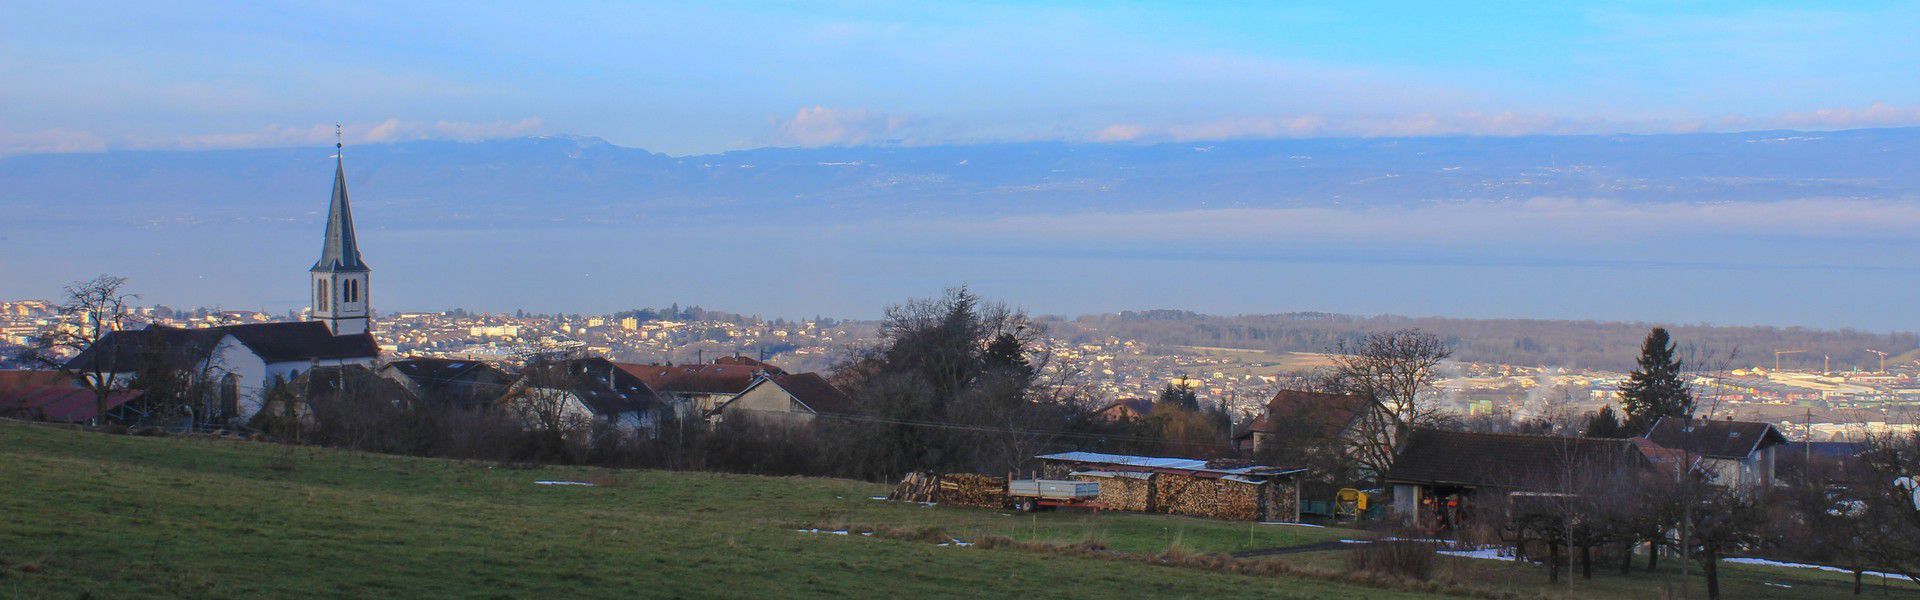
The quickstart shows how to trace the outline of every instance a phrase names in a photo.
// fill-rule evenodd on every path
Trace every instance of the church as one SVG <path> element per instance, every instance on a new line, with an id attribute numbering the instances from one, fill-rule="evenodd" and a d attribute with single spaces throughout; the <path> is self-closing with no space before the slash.
<path id="1" fill-rule="evenodd" d="M 186 374 L 198 382 L 216 383 L 214 395 L 196 413 L 203 422 L 245 423 L 260 410 L 270 387 L 316 367 L 359 365 L 371 368 L 379 356 L 379 347 L 371 332 L 370 269 L 363 260 L 357 246 L 342 157 L 338 153 L 321 255 L 309 270 L 311 307 L 309 321 L 243 324 L 206 328 L 182 328 L 152 325 L 144 329 L 110 333 L 65 364 L 69 372 L 92 372 L 97 361 L 107 361 L 102 370 L 117 382 L 133 381 L 137 374 L 157 369 Z"/>

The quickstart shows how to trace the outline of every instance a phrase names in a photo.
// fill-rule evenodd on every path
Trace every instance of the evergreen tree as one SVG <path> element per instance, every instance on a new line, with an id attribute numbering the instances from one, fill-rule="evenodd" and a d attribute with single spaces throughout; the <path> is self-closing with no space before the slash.
<path id="1" fill-rule="evenodd" d="M 1200 407 L 1197 395 L 1192 389 L 1183 385 L 1175 385 L 1169 382 L 1159 394 L 1156 403 L 1165 406 L 1177 407 L 1185 411 L 1196 411 Z M 1156 412 L 1161 410 L 1156 406 Z"/>
<path id="2" fill-rule="evenodd" d="M 1665 328 L 1654 328 L 1645 339 L 1636 368 L 1620 387 L 1622 409 L 1627 414 L 1626 433 L 1630 435 L 1644 434 L 1659 417 L 1685 417 L 1691 415 L 1694 407 L 1691 393 L 1682 377 L 1682 361 L 1675 356 L 1675 346 Z"/>
<path id="3" fill-rule="evenodd" d="M 989 343 L 985 350 L 983 358 L 988 368 L 1004 370 L 1023 380 L 1033 377 L 1033 368 L 1027 356 L 1026 345 L 1016 334 L 1008 332 L 997 335 Z"/>
<path id="4" fill-rule="evenodd" d="M 1602 438 L 1620 438 L 1631 437 L 1624 425 L 1619 421 L 1617 413 L 1612 406 L 1607 406 L 1589 416 L 1583 435 L 1587 437 Z"/>

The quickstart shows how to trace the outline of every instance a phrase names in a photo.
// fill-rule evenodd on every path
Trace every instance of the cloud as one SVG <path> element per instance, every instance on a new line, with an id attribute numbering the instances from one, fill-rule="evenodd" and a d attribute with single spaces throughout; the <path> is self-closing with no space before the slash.
<path id="1" fill-rule="evenodd" d="M 776 143 L 806 147 L 858 145 L 876 141 L 889 141 L 896 137 L 908 122 L 904 117 L 885 114 L 861 108 L 849 109 L 816 106 L 801 109 L 790 119 L 773 121 Z"/>
<path id="2" fill-rule="evenodd" d="M 16 134 L 0 130 L 0 156 L 20 154 L 95 152 L 106 149 L 108 144 L 104 138 L 93 133 L 59 128 Z"/>
<path id="3" fill-rule="evenodd" d="M 1799 129 L 1822 130 L 1920 125 L 1920 107 L 1898 107 L 1876 102 L 1863 108 L 1829 108 L 1756 117 L 1726 116 L 1715 118 L 1630 118 L 1580 117 L 1528 112 L 1498 112 L 1416 113 L 1401 115 L 1340 115 L 1310 114 L 1276 117 L 1247 117 L 1153 125 L 1131 122 L 1111 123 L 1084 135 L 1081 139 L 1098 142 L 1143 142 L 1332 137 L 1363 137 L 1490 136 L 1689 133 L 1706 131 L 1729 132 L 1762 129 Z"/>
<path id="4" fill-rule="evenodd" d="M 1723 235 L 1745 239 L 1920 240 L 1920 207 L 1908 201 L 1816 198 L 1771 202 L 1703 203 L 1632 203 L 1598 199 L 1538 198 L 1513 204 L 1480 204 L 1378 209 L 1300 208 L 1249 208 L 1022 216 L 942 225 L 981 235 L 1091 243 L 1106 240 L 1172 241 L 1201 239 L 1227 243 L 1265 244 L 1279 238 L 1299 242 L 1360 242 L 1389 239 L 1407 242 L 1448 244 L 1498 240 L 1552 244 L 1620 242 L 1627 234 L 1653 239 Z"/>
<path id="5" fill-rule="evenodd" d="M 47 153 L 95 152 L 116 149 L 171 150 L 189 150 L 265 148 L 332 144 L 335 139 L 335 126 L 330 122 L 302 126 L 271 125 L 250 131 L 167 137 L 127 137 L 111 139 L 87 132 L 56 129 L 15 136 L 0 132 L 0 155 Z M 460 121 L 413 121 L 391 118 L 377 123 L 349 123 L 342 126 L 342 139 L 349 144 L 380 144 L 425 140 L 472 141 L 530 136 L 549 132 L 540 118 L 529 118 L 513 121 L 472 122 Z"/>

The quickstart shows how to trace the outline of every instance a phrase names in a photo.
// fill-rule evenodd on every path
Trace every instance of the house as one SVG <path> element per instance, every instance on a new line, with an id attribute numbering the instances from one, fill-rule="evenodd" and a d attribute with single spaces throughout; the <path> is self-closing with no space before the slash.
<path id="1" fill-rule="evenodd" d="M 1393 514 L 1405 523 L 1428 530 L 1453 529 L 1479 507 L 1498 509 L 1509 505 L 1513 497 L 1578 493 L 1576 485 L 1638 475 L 1654 461 L 1630 440 L 1520 434 L 1459 432 L 1420 428 L 1410 432 L 1383 481 L 1392 488 Z"/>
<path id="2" fill-rule="evenodd" d="M 1134 398 L 1117 400 L 1095 411 L 1092 417 L 1110 422 L 1138 422 L 1146 420 L 1153 413 L 1154 403 L 1150 400 Z"/>
<path id="3" fill-rule="evenodd" d="M 512 385 L 502 401 L 524 418 L 533 419 L 549 418 L 583 423 L 597 421 L 631 432 L 653 433 L 672 408 L 642 380 L 604 358 L 577 358 L 531 364 L 523 370 L 520 378 Z"/>
<path id="4" fill-rule="evenodd" d="M 402 409 L 409 407 L 418 397 L 400 382 L 383 376 L 366 366 L 354 365 L 316 367 L 301 373 L 286 383 L 280 393 L 269 392 L 260 413 L 269 417 L 296 417 L 306 424 L 310 424 L 315 410 L 326 416 L 328 411 L 364 411 L 369 408 Z M 292 400 L 293 406 L 282 404 L 282 400 Z"/>
<path id="5" fill-rule="evenodd" d="M 762 373 L 773 373 L 760 364 L 741 364 L 726 356 L 727 362 L 681 365 L 613 363 L 620 369 L 643 382 L 673 408 L 681 419 L 691 419 L 712 413 L 719 405 L 734 398 L 756 382 Z"/>
<path id="6" fill-rule="evenodd" d="M 259 411 L 268 389 L 314 367 L 354 365 L 371 366 L 379 356 L 379 347 L 370 333 L 335 335 L 324 322 L 295 322 L 254 323 L 206 328 L 180 328 L 152 325 L 144 329 L 111 332 L 64 364 L 64 370 L 91 375 L 97 369 L 117 386 L 134 382 L 137 373 L 160 369 L 187 374 L 190 378 L 216 383 L 214 397 L 204 399 L 196 414 L 205 415 L 201 420 L 243 423 Z"/>
<path id="7" fill-rule="evenodd" d="M 1371 401 L 1361 396 L 1293 390 L 1281 390 L 1267 402 L 1262 412 L 1241 432 L 1234 437 L 1235 447 L 1243 453 L 1256 454 L 1287 438 L 1305 438 L 1309 447 L 1341 449 L 1360 435 L 1362 418 L 1373 408 Z"/>
<path id="8" fill-rule="evenodd" d="M 793 421 L 806 422 L 821 414 L 838 415 L 852 412 L 855 408 L 853 400 L 815 372 L 796 374 L 763 374 L 743 391 L 710 411 L 710 419 L 717 422 L 730 417 L 751 416 L 757 418 L 773 417 Z"/>
<path id="9" fill-rule="evenodd" d="M 1101 483 L 1098 504 L 1107 509 L 1187 515 L 1230 520 L 1298 522 L 1300 518 L 1298 475 L 1305 469 L 1281 468 L 1234 462 L 1195 459 L 1120 455 L 1089 452 L 1067 452 L 1034 457 L 1042 463 L 1041 475 L 1048 478 L 1068 478 Z"/>
<path id="10" fill-rule="evenodd" d="M 1768 488 L 1776 483 L 1776 450 L 1789 442 L 1784 433 L 1768 423 L 1725 420 L 1696 420 L 1687 418 L 1661 417 L 1645 437 L 1663 447 L 1683 451 L 1695 458 L 1714 484 L 1745 489 Z"/>
<path id="11" fill-rule="evenodd" d="M 432 358 L 411 358 L 389 362 L 378 369 L 378 374 L 402 385 L 416 398 L 424 402 L 461 408 L 476 408 L 491 404 L 499 399 L 514 380 L 515 376 L 484 361 Z"/>
<path id="12" fill-rule="evenodd" d="M 75 423 L 91 422 L 99 413 L 101 399 L 95 392 L 80 385 L 64 373 L 56 371 L 16 370 L 0 370 L 0 417 Z M 108 419 L 121 422 L 137 422 L 144 414 L 139 405 L 143 395 L 139 390 L 116 390 L 109 393 L 105 399 Z"/>
<path id="13" fill-rule="evenodd" d="M 1775 448 L 1776 476 L 1779 481 L 1788 483 L 1803 482 L 1827 488 L 1867 485 L 1875 479 L 1874 472 L 1861 457 L 1870 449 L 1867 443 L 1844 441 L 1802 441 L 1788 443 Z"/>

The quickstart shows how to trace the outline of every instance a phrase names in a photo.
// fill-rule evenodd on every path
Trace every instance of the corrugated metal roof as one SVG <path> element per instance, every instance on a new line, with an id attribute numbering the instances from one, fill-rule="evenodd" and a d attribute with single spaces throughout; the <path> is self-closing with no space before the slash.
<path id="1" fill-rule="evenodd" d="M 1121 455 L 1087 452 L 1066 452 L 1035 457 L 1040 460 L 1048 460 L 1137 469 L 1155 469 L 1189 471 L 1213 474 L 1267 476 L 1287 474 L 1306 470 L 1297 468 L 1284 468 L 1256 465 L 1229 468 L 1208 466 L 1208 461 L 1199 459 Z"/>

